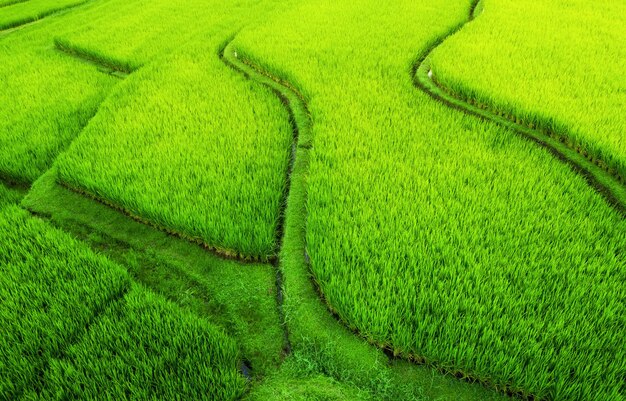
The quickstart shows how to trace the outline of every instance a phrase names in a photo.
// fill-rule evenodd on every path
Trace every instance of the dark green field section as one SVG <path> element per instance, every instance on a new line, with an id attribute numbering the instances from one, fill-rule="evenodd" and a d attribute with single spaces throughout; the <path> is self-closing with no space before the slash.
<path id="1" fill-rule="evenodd" d="M 129 276 L 123 268 L 92 252 L 88 247 L 15 206 L 7 206 L 1 211 L 0 219 L 2 299 L 0 317 L 3 328 L 0 394 L 3 399 L 65 399 L 78 397 L 82 399 L 123 398 L 141 399 L 168 398 L 173 395 L 197 398 L 199 394 L 225 399 L 235 399 L 244 390 L 244 382 L 238 371 L 238 353 L 235 343 L 226 337 L 222 330 L 197 317 L 184 312 L 161 297 L 131 286 Z M 121 383 L 118 387 L 110 385 L 111 380 Z M 152 385 L 144 386 L 149 378 Z M 92 387 L 85 388 L 87 381 Z"/>
<path id="2" fill-rule="evenodd" d="M 45 385 L 39 398 L 48 400 L 79 399 L 90 400 L 113 399 L 135 399 L 140 400 L 163 399 L 199 399 L 234 400 L 240 396 L 245 388 L 245 381 L 238 371 L 236 343 L 225 336 L 223 332 L 194 315 L 182 312 L 178 307 L 149 292 L 135 287 L 121 301 L 113 305 L 91 326 L 86 334 L 76 343 L 67 348 L 59 359 L 52 360 L 44 378 Z"/>
<path id="3" fill-rule="evenodd" d="M 0 392 L 4 397 L 17 396 L 36 381 L 40 372 L 45 369 L 48 359 L 55 356 L 67 342 L 80 335 L 81 331 L 107 303 L 122 296 L 130 284 L 124 270 L 102 258 L 98 258 L 85 247 L 81 247 L 64 233 L 48 229 L 43 222 L 29 217 L 26 212 L 12 206 L 4 209 L 0 220 L 1 250 L 0 255 L 2 299 L 1 324 L 5 331 L 2 340 L 2 377 Z"/>
<path id="4" fill-rule="evenodd" d="M 177 304 L 182 308 L 199 316 L 207 317 L 236 339 L 242 353 L 256 373 L 261 374 L 278 366 L 284 346 L 282 330 L 276 305 L 275 273 L 271 266 L 259 264 L 243 264 L 239 262 L 220 259 L 197 245 L 173 236 L 136 221 L 109 207 L 57 184 L 52 170 L 37 182 L 21 204 L 32 212 L 48 220 L 54 225 L 85 241 L 93 248 L 126 267 L 133 279 Z"/>

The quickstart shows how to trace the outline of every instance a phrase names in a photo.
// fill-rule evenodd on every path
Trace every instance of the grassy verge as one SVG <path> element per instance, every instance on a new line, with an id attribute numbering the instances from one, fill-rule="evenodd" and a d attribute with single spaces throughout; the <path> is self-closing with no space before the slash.
<path id="1" fill-rule="evenodd" d="M 250 361 L 253 375 L 263 375 L 269 370 L 276 368 L 282 359 L 283 337 L 275 302 L 276 291 L 274 270 L 272 266 L 259 264 L 242 264 L 234 261 L 224 260 L 210 254 L 198 246 L 130 219 L 117 211 L 56 184 L 54 171 L 50 171 L 34 184 L 23 204 L 29 210 L 48 219 L 53 224 L 82 239 L 112 259 L 128 267 L 132 277 L 149 288 L 176 303 L 184 309 L 209 318 L 214 323 L 225 329 L 238 343 L 241 348 L 243 357 Z"/>

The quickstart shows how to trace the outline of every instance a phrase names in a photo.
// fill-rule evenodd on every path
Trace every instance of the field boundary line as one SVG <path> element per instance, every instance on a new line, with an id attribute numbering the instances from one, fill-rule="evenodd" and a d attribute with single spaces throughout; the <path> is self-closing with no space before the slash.
<path id="1" fill-rule="evenodd" d="M 124 271 L 127 276 L 126 283 L 117 291 L 94 308 L 93 313 L 90 318 L 86 321 L 84 326 L 71 333 L 67 341 L 60 345 L 58 351 L 50 354 L 36 370 L 38 377 L 36 377 L 29 383 L 24 386 L 14 394 L 15 398 L 22 398 L 29 385 L 39 389 L 40 385 L 44 384 L 40 381 L 45 378 L 45 373 L 49 370 L 51 359 L 59 359 L 63 357 L 68 348 L 79 342 L 82 337 L 86 334 L 94 323 L 109 310 L 115 306 L 118 302 L 122 302 L 131 289 L 134 284 L 131 280 L 131 276 Z M 34 218 L 44 221 L 47 220 L 29 211 L 30 215 Z"/>
<path id="2" fill-rule="evenodd" d="M 220 47 L 219 57 L 227 66 L 249 79 L 267 87 L 277 96 L 289 114 L 289 122 L 293 130 L 293 138 L 285 189 L 281 199 L 281 210 L 279 214 L 279 222 L 276 234 L 277 238 L 277 257 L 273 264 L 276 269 L 277 303 L 284 332 L 285 347 L 284 351 L 285 357 L 292 351 L 286 314 L 283 307 L 285 287 L 284 248 L 289 248 L 292 234 L 305 238 L 305 231 L 294 233 L 291 228 L 291 221 L 294 217 L 294 208 L 299 215 L 301 210 L 305 210 L 306 195 L 306 186 L 300 178 L 308 172 L 308 154 L 311 148 L 311 133 L 312 119 L 305 99 L 301 92 L 290 83 L 280 79 L 242 55 L 238 54 L 233 43 L 235 35 Z M 301 249 L 301 255 L 305 258 L 305 250 Z"/>
<path id="3" fill-rule="evenodd" d="M 414 86 L 435 100 L 451 108 L 486 121 L 495 123 L 516 133 L 521 137 L 534 143 L 548 151 L 557 159 L 566 164 L 576 173 L 583 177 L 591 187 L 603 197 L 612 208 L 626 219 L 626 181 L 617 172 L 612 173 L 609 166 L 601 160 L 594 157 L 586 150 L 569 143 L 569 138 L 547 130 L 541 130 L 524 123 L 517 117 L 512 114 L 505 116 L 498 115 L 486 105 L 474 105 L 464 98 L 456 96 L 449 90 L 439 83 L 433 75 L 430 65 L 430 56 L 435 49 L 444 43 L 446 39 L 457 33 L 467 24 L 471 22 L 482 12 L 483 6 L 482 0 L 473 0 L 466 21 L 458 25 L 446 34 L 433 41 L 420 56 L 416 59 L 411 68 L 411 77 Z"/>
<path id="4" fill-rule="evenodd" d="M 13 177 L 5 172 L 0 171 L 0 183 L 6 187 L 12 189 L 27 192 L 33 184 L 22 179 L 17 177 Z"/>
<path id="5" fill-rule="evenodd" d="M 73 9 L 91 2 L 92 0 L 88 0 L 84 1 L 80 0 L 75 3 L 70 4 L 62 7 L 54 8 L 45 11 L 34 16 L 25 17 L 14 21 L 0 28 L 0 37 L 34 24 L 40 22 L 49 17 L 59 15 L 69 11 Z M 11 5 L 24 3 L 20 1 L 19 3 L 15 3 Z"/>
<path id="6" fill-rule="evenodd" d="M 534 396 L 516 388 L 500 385 L 456 369 L 449 368 L 416 355 L 396 355 L 390 346 L 373 341 L 361 332 L 347 323 L 325 297 L 311 267 L 311 261 L 306 248 L 307 182 L 312 133 L 312 121 L 305 98 L 290 84 L 285 85 L 284 80 L 257 66 L 243 55 L 236 53 L 231 39 L 224 47 L 223 55 L 228 58 L 228 63 L 236 63 L 244 75 L 258 79 L 264 84 L 288 97 L 293 108 L 301 112 L 294 112 L 296 124 L 299 122 L 300 135 L 291 176 L 291 186 L 287 200 L 285 215 L 285 229 L 279 259 L 279 268 L 285 277 L 283 290 L 287 296 L 285 305 L 289 309 L 285 312 L 289 327 L 294 323 L 296 328 L 287 327 L 290 335 L 301 335 L 305 341 L 311 341 L 310 335 L 316 337 L 314 341 L 322 339 L 333 341 L 324 333 L 310 332 L 324 325 L 320 321 L 324 319 L 334 321 L 339 330 L 345 330 L 365 346 L 370 346 L 384 354 L 388 360 L 399 358 L 421 365 L 427 366 L 445 375 L 451 375 L 468 383 L 478 383 L 503 394 L 534 400 Z M 290 317 L 291 313 L 298 315 L 306 314 L 313 322 L 306 322 Z M 471 6 L 470 12 L 474 14 L 478 1 Z M 452 32 L 458 31 L 466 22 L 461 22 Z M 325 316 L 316 315 L 323 311 Z"/>
<path id="7" fill-rule="evenodd" d="M 84 63 L 92 65 L 96 67 L 98 71 L 119 79 L 125 79 L 136 70 L 124 68 L 121 65 L 111 62 L 105 60 L 80 49 L 72 47 L 54 38 L 54 48 L 60 53 Z"/>
<path id="8" fill-rule="evenodd" d="M 356 329 L 348 325 L 327 301 L 314 275 L 306 245 L 307 192 L 310 152 L 312 148 L 312 130 L 313 122 L 306 99 L 294 86 L 264 69 L 236 50 L 232 39 L 224 45 L 221 53 L 225 62 L 246 76 L 259 82 L 280 93 L 279 97 L 286 98 L 290 102 L 284 106 L 292 108 L 295 125 L 299 132 L 294 161 L 290 179 L 291 183 L 286 203 L 283 239 L 277 267 L 281 278 L 282 291 L 286 298 L 278 300 L 283 310 L 288 339 L 293 338 L 299 340 L 293 344 L 294 348 L 311 345 L 324 347 L 332 344 L 333 350 L 346 357 L 345 366 L 349 366 L 356 360 L 351 353 L 356 347 L 365 352 L 373 351 L 370 357 L 371 366 L 360 366 L 361 374 L 367 377 L 369 372 L 376 372 L 377 364 L 387 364 L 396 357 L 389 347 L 373 342 Z M 426 366 L 446 375 L 452 374 L 466 382 L 476 382 L 500 393 L 521 395 L 513 390 L 509 391 L 486 381 L 481 381 L 463 373 L 427 363 L 423 359 L 413 357 L 401 359 Z"/>
<path id="9" fill-rule="evenodd" d="M 24 3 L 31 0 L 14 0 L 0 6 L 0 9 L 11 6 L 17 4 L 22 3 Z"/>
<path id="10" fill-rule="evenodd" d="M 56 180 L 57 184 L 73 192 L 93 200 L 119 212 L 136 221 L 145 225 L 152 227 L 169 235 L 183 239 L 187 241 L 198 245 L 207 251 L 222 259 L 235 261 L 243 264 L 266 263 L 272 263 L 275 257 L 271 256 L 266 258 L 256 257 L 241 254 L 237 251 L 218 247 L 209 244 L 199 238 L 166 227 L 134 213 L 120 205 L 114 202 L 98 196 L 85 189 L 69 184 L 57 177 Z"/>

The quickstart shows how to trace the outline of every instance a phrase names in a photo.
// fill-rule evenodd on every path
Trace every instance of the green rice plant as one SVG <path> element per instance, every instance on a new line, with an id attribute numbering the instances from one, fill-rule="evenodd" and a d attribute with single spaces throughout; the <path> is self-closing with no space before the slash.
<path id="1" fill-rule="evenodd" d="M 0 324 L 2 331 L 0 338 L 0 399 L 12 399 L 26 389 L 39 385 L 39 375 L 45 369 L 48 359 L 57 355 L 69 341 L 73 341 L 106 305 L 125 293 L 130 281 L 124 269 L 95 254 L 85 246 L 61 231 L 50 228 L 43 221 L 31 217 L 24 211 L 14 206 L 6 206 L 0 213 L 0 315 Z"/>
<path id="2" fill-rule="evenodd" d="M 276 237 L 293 136 L 286 111 L 275 96 L 268 90 L 259 89 L 223 64 L 218 57 L 222 39 L 217 37 L 210 40 L 198 41 L 137 72 L 108 99 L 80 136 L 57 162 L 60 179 L 70 187 L 77 188 L 106 201 L 141 219 L 199 242 L 224 254 L 267 260 L 272 257 L 277 246 Z"/>
<path id="3" fill-rule="evenodd" d="M 406 358 L 510 392 L 544 399 L 589 400 L 624 399 L 623 374 L 626 294 L 620 284 L 626 279 L 626 262 L 621 251 L 626 243 L 626 223 L 582 178 L 544 150 L 506 130 L 447 108 L 413 88 L 411 73 L 413 61 L 438 38 L 466 19 L 469 2 L 397 2 L 373 5 L 366 0 L 346 3 L 319 0 L 292 7 L 262 24 L 244 29 L 231 45 L 242 56 L 301 89 L 308 102 L 313 121 L 307 201 L 306 240 L 315 280 L 331 310 L 367 340 Z"/>
<path id="4" fill-rule="evenodd" d="M 81 11 L 82 23 L 73 25 L 73 29 L 60 32 L 55 36 L 55 42 L 61 46 L 115 65 L 127 72 L 136 70 L 161 56 L 177 51 L 187 43 L 202 40 L 214 41 L 216 36 L 222 36 L 218 41 L 224 40 L 246 24 L 253 23 L 267 15 L 275 8 L 288 6 L 294 0 L 278 2 L 274 0 L 257 1 L 247 0 L 236 2 L 226 2 L 214 0 L 191 0 L 183 2 L 138 0 L 109 0 L 100 4 L 94 4 Z M 137 29 L 137 27 L 149 27 L 146 29 Z"/>
<path id="5" fill-rule="evenodd" d="M 127 72 L 175 48 L 180 50 L 146 69 L 120 88 L 108 101 L 105 108 L 84 133 L 84 137 L 65 160 L 75 160 L 60 165 L 61 176 L 68 184 L 89 192 L 142 219 L 171 231 L 175 231 L 224 253 L 267 260 L 275 254 L 277 229 L 292 138 L 288 118 L 279 101 L 268 91 L 251 91 L 249 82 L 227 68 L 217 57 L 220 45 L 246 18 L 253 19 L 265 8 L 272 8 L 272 1 L 253 7 L 226 6 L 216 2 L 213 8 L 203 2 L 175 5 L 165 2 L 93 2 L 71 13 L 4 38 L 0 45 L 6 47 L 2 78 L 7 80 L 8 90 L 0 95 L 5 97 L 0 128 L 1 152 L 7 152 L 0 160 L 0 175 L 29 183 L 41 174 L 86 124 L 116 81 L 107 75 L 94 73 L 92 67 L 61 53 L 59 49 Z M 130 18 L 113 18 L 121 24 L 113 30 L 123 36 L 111 38 L 111 25 L 104 32 L 102 23 L 110 23 L 112 15 L 119 16 L 123 9 Z M 158 25 L 157 21 L 171 21 L 164 31 L 150 32 L 136 29 L 137 24 Z M 82 25 L 91 33 L 87 36 L 75 33 L 78 46 L 64 38 Z M 107 40 L 110 52 L 97 51 L 100 36 Z M 57 49 L 51 48 L 52 32 L 60 38 L 54 39 Z M 78 45 L 89 41 L 89 50 Z M 192 36 L 196 40 L 182 47 Z M 14 55 L 27 52 L 22 58 Z"/>
<path id="6" fill-rule="evenodd" d="M 40 399 L 53 400 L 73 399 L 90 400 L 110 399 L 115 400 L 235 400 L 241 396 L 245 387 L 245 380 L 238 370 L 238 352 L 235 343 L 221 331 L 205 320 L 186 312 L 161 297 L 139 287 L 135 286 L 123 299 L 101 315 L 80 340 L 66 349 L 61 357 L 52 361 L 44 378 L 45 386 L 40 395 Z"/>
<path id="7" fill-rule="evenodd" d="M 536 1 L 484 0 L 482 13 L 459 33 L 448 40 L 432 54 L 433 78 L 452 93 L 510 118 L 516 118 L 525 124 L 547 131 L 624 180 L 626 176 L 626 94 L 626 46 L 623 39 L 626 35 L 626 3 L 617 1 L 589 2 L 578 0 Z"/>
<path id="8" fill-rule="evenodd" d="M 108 92 L 119 80 L 99 72 L 91 65 L 78 61 L 59 52 L 52 47 L 52 34 L 68 29 L 65 19 L 72 14 L 67 14 L 62 17 L 50 17 L 45 21 L 0 38 L 0 144 L 0 178 L 7 178 L 12 181 L 30 183 L 50 167 L 54 159 L 84 127 Z"/>
<path id="9" fill-rule="evenodd" d="M 86 2 L 88 0 L 33 0 L 23 1 L 7 0 L 3 5 L 0 1 L 0 31 L 16 27 L 28 23 L 36 21 L 57 12 L 77 6 Z"/>
<path id="10" fill-rule="evenodd" d="M 362 341 L 330 315 L 311 284 L 305 247 L 306 186 L 307 182 L 311 144 L 311 117 L 306 100 L 293 84 L 267 71 L 260 65 L 252 63 L 244 55 L 239 57 L 232 41 L 224 49 L 224 58 L 231 66 L 260 84 L 271 87 L 283 98 L 293 117 L 293 122 L 298 132 L 285 213 L 284 230 L 280 253 L 281 287 L 284 299 L 281 305 L 291 346 L 291 351 L 280 370 L 250 392 L 248 399 L 291 398 L 333 399 L 332 397 L 353 399 L 400 400 L 415 400 L 428 399 L 466 401 L 474 400 L 487 401 L 503 400 L 505 396 L 483 386 L 462 382 L 423 366 L 419 366 L 398 360 L 391 361 L 381 350 Z M 341 389 L 335 386 L 334 381 L 342 383 Z M 320 391 L 314 391 L 311 386 L 318 386 Z M 327 381 L 323 387 L 319 381 Z"/>

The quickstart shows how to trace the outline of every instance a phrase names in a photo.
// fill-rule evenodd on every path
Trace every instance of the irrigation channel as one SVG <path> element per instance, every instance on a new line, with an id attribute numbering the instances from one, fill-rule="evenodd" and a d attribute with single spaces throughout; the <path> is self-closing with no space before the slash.
<path id="1" fill-rule="evenodd" d="M 308 163 L 302 163 L 303 159 L 308 160 L 308 154 L 311 148 L 311 119 L 305 99 L 297 89 L 288 83 L 270 74 L 258 66 L 250 62 L 236 51 L 233 44 L 235 36 L 224 44 L 219 52 L 220 59 L 229 67 L 246 77 L 268 87 L 281 101 L 288 113 L 293 133 L 293 139 L 286 182 L 285 191 L 282 195 L 279 222 L 276 234 L 278 247 L 276 251 L 279 256 L 272 262 L 276 270 L 277 303 L 284 334 L 284 355 L 291 353 L 291 348 L 285 316 L 283 309 L 283 271 L 281 254 L 285 245 L 304 244 L 305 236 L 304 224 L 300 225 L 301 229 L 294 232 L 290 219 L 299 219 L 294 214 L 302 216 L 306 206 L 306 196 L 300 196 L 306 193 L 305 183 L 302 179 L 308 172 Z M 302 258 L 306 259 L 305 247 L 301 248 L 298 252 Z"/>
<path id="2" fill-rule="evenodd" d="M 558 135 L 554 132 L 537 129 L 525 124 L 516 116 L 510 113 L 503 116 L 498 114 L 486 105 L 475 105 L 455 94 L 450 90 L 437 82 L 430 65 L 430 56 L 434 50 L 445 42 L 445 40 L 459 32 L 465 25 L 471 22 L 479 16 L 483 9 L 482 0 L 473 0 L 467 19 L 455 27 L 446 34 L 438 38 L 417 58 L 412 67 L 411 72 L 414 86 L 434 99 L 451 108 L 487 121 L 493 122 L 511 130 L 524 138 L 533 142 L 549 151 L 559 160 L 569 165 L 572 170 L 584 177 L 590 186 L 603 196 L 606 200 L 622 217 L 626 218 L 626 187 L 624 178 L 612 173 L 606 163 L 590 155 L 586 150 L 569 144 L 567 136 Z"/>

